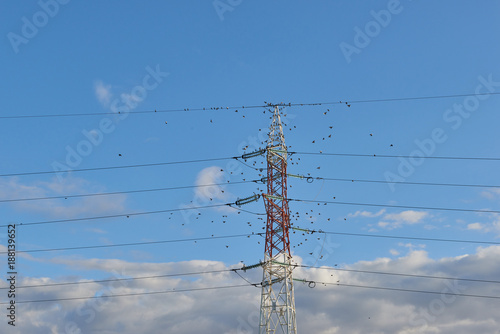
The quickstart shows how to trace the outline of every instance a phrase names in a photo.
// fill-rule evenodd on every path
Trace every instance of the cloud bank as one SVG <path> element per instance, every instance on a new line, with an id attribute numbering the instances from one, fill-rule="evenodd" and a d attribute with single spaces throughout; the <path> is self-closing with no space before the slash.
<path id="1" fill-rule="evenodd" d="M 496 312 L 500 299 L 454 296 L 458 294 L 500 296 L 500 284 L 368 273 L 359 272 L 365 271 L 446 277 L 462 277 L 496 281 L 500 273 L 500 268 L 491 265 L 500 255 L 500 246 L 478 248 L 474 254 L 466 254 L 456 257 L 433 259 L 423 250 L 411 250 L 403 256 L 394 259 L 382 258 L 354 263 L 343 268 L 325 267 L 312 269 L 296 268 L 293 276 L 297 278 L 317 281 L 316 288 L 311 288 L 300 282 L 295 282 L 295 290 L 298 330 L 302 332 L 325 334 L 350 333 L 354 334 L 369 333 L 405 334 L 416 333 L 462 334 L 479 333 L 497 333 L 500 323 Z M 137 294 L 131 296 L 52 302 L 19 304 L 20 314 L 16 328 L 9 328 L 9 333 L 30 333 L 34 334 L 57 333 L 166 333 L 187 334 L 203 332 L 209 334 L 232 334 L 257 333 L 261 289 L 249 286 L 234 288 L 193 291 L 185 290 L 245 284 L 244 280 L 231 271 L 187 276 L 156 277 L 147 279 L 101 282 L 64 286 L 19 289 L 18 301 L 126 294 Z M 113 259 L 74 259 L 54 258 L 50 262 L 64 266 L 73 266 L 106 273 L 110 279 L 232 269 L 238 265 L 229 266 L 219 261 L 197 260 L 173 263 L 139 263 Z M 24 277 L 18 286 L 57 283 L 65 279 Z M 260 282 L 262 273 L 258 268 L 241 274 L 251 282 Z M 432 294 L 428 293 L 382 290 L 373 287 L 437 292 Z M 7 287 L 3 281 L 0 287 Z"/>

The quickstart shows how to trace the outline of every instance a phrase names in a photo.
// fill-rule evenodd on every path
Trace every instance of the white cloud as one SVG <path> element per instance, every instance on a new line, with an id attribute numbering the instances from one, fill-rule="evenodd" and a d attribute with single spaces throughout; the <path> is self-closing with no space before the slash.
<path id="1" fill-rule="evenodd" d="M 99 80 L 95 82 L 94 87 L 94 91 L 97 99 L 101 104 L 102 106 L 106 108 L 108 107 L 110 103 L 112 98 L 111 85 L 106 85 L 101 81 Z"/>
<path id="2" fill-rule="evenodd" d="M 17 301 L 28 300 L 79 297 L 84 296 L 144 293 L 159 291 L 177 291 L 166 293 L 113 298 L 80 300 L 58 303 L 22 303 L 23 316 L 11 333 L 66 333 L 68 326 L 73 326 L 73 333 L 165 333 L 188 334 L 201 332 L 209 334 L 240 334 L 257 332 L 259 311 L 260 289 L 252 287 L 185 292 L 179 290 L 208 287 L 246 284 L 243 280 L 232 272 L 223 272 L 202 275 L 169 277 L 110 282 L 98 282 L 67 286 L 58 286 L 34 289 L 23 289 Z M 294 277 L 334 284 L 325 286 L 319 283 L 312 289 L 299 282 L 295 282 L 295 292 L 298 328 L 302 332 L 327 334 L 336 333 L 391 333 L 398 334 L 421 333 L 459 334 L 478 333 L 497 333 L 500 321 L 496 313 L 498 301 L 491 299 L 460 297 L 442 294 L 443 292 L 495 296 L 500 295 L 500 289 L 494 284 L 340 271 L 335 268 L 307 269 L 298 267 L 294 271 Z M 398 259 L 380 258 L 369 261 L 361 261 L 345 267 L 345 269 L 436 276 L 476 278 L 495 281 L 500 274 L 500 267 L 492 265 L 500 255 L 500 247 L 477 248 L 476 253 L 432 260 L 424 250 L 413 251 Z M 97 270 L 107 273 L 109 277 L 149 276 L 234 268 L 217 261 L 196 260 L 176 263 L 150 263 L 130 262 L 113 259 L 59 259 L 50 261 L 54 264 L 73 266 L 93 272 Z M 69 279 L 37 278 L 24 276 L 18 285 L 57 283 Z M 341 284 L 432 291 L 436 294 L 381 290 L 348 286 Z M 260 282 L 261 268 L 240 273 L 251 282 Z M 0 283 L 0 287 L 7 286 L 5 280 Z"/>
<path id="3" fill-rule="evenodd" d="M 413 224 L 416 223 L 420 222 L 423 218 L 427 216 L 429 214 L 426 212 L 409 210 L 398 213 L 394 213 L 385 215 L 384 219 L 391 220 L 399 222 L 405 222 Z"/>
<path id="4" fill-rule="evenodd" d="M 198 199 L 211 201 L 216 199 L 223 200 L 227 199 L 229 194 L 225 190 L 222 186 L 216 184 L 223 183 L 224 177 L 224 173 L 222 168 L 217 166 L 212 166 L 206 168 L 199 172 L 196 179 L 195 197 L 199 198 Z"/>
<path id="5" fill-rule="evenodd" d="M 419 248 L 426 248 L 426 245 L 424 244 L 418 244 L 418 245 L 411 243 L 398 243 L 398 246 L 405 247 L 410 249 Z"/>
<path id="6" fill-rule="evenodd" d="M 491 200 L 498 199 L 500 196 L 500 189 L 491 189 L 483 191 L 481 193 L 482 198 L 483 197 Z"/>
<path id="7" fill-rule="evenodd" d="M 385 211 L 387 210 L 383 209 L 377 212 L 373 212 L 362 210 L 364 211 L 357 211 L 354 213 L 348 215 L 348 217 L 362 217 L 369 218 L 378 217 L 385 213 Z"/>
<path id="8" fill-rule="evenodd" d="M 357 211 L 348 215 L 349 217 L 353 217 L 374 218 L 381 217 L 381 220 L 377 224 L 378 227 L 388 229 L 393 229 L 401 227 L 405 225 L 420 223 L 423 219 L 429 216 L 428 212 L 420 211 L 408 210 L 397 213 L 386 213 L 385 208 L 376 212 L 372 212 L 363 210 L 361 211 Z"/>
<path id="9" fill-rule="evenodd" d="M 475 222 L 477 223 L 472 223 L 467 225 L 467 229 L 470 230 L 480 230 L 484 229 L 484 227 L 481 223 Z"/>
<path id="10" fill-rule="evenodd" d="M 398 251 L 394 249 L 390 249 L 389 251 L 391 255 L 396 256 L 398 256 L 400 254 L 399 251 Z"/>
<path id="11" fill-rule="evenodd" d="M 426 245 L 425 244 L 421 244 L 405 243 L 398 243 L 398 246 L 401 247 L 408 248 L 411 252 L 415 250 L 416 249 L 425 249 L 426 247 Z"/>
<path id="12" fill-rule="evenodd" d="M 479 213 L 478 216 L 487 216 L 488 220 L 481 222 L 476 222 L 467 224 L 466 229 L 468 230 L 481 232 L 486 233 L 494 233 L 498 237 L 500 237 L 500 214 L 495 214 L 487 213 L 489 214 Z"/>
<path id="13" fill-rule="evenodd" d="M 384 215 L 381 222 L 378 223 L 378 226 L 383 228 L 390 229 L 400 228 L 404 225 L 409 225 L 419 223 L 428 216 L 428 212 L 420 211 L 407 210 L 397 213 L 392 213 Z"/>
<path id="14" fill-rule="evenodd" d="M 391 223 L 386 222 L 382 222 L 382 221 L 378 223 L 377 226 L 384 228 L 388 227 L 390 224 Z"/>

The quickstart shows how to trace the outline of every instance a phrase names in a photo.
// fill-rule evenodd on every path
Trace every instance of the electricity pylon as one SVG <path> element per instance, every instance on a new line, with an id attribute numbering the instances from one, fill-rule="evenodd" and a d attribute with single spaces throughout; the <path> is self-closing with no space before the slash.
<path id="1" fill-rule="evenodd" d="M 263 194 L 267 214 L 266 237 L 263 270 L 259 333 L 263 334 L 276 333 L 296 334 L 296 317 L 289 237 L 290 220 L 287 193 L 287 151 L 281 121 L 279 108 L 275 106 L 267 146 L 267 194 Z"/>

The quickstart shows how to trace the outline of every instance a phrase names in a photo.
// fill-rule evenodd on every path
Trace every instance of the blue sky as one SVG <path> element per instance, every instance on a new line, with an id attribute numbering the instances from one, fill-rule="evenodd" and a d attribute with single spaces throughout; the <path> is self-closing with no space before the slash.
<path id="1" fill-rule="evenodd" d="M 303 103 L 350 101 L 350 107 L 343 103 L 285 108 L 285 137 L 291 151 L 406 156 L 499 157 L 498 96 L 481 94 L 500 92 L 499 49 L 495 36 L 500 32 L 498 1 L 289 1 L 172 1 L 164 2 L 114 1 L 44 1 L 2 2 L 0 26 L 2 48 L 0 116 L 99 113 L 91 116 L 0 119 L 0 175 L 51 170 L 58 168 L 80 169 L 238 156 L 258 148 L 269 127 L 269 111 L 239 108 L 272 102 Z M 397 208 L 370 207 L 365 204 L 499 210 L 499 188 L 427 186 L 315 180 L 312 184 L 290 177 L 289 198 L 358 203 L 362 205 L 290 203 L 296 226 L 336 232 L 469 240 L 499 241 L 500 221 L 498 214 Z M 154 245 L 36 253 L 19 256 L 19 271 L 24 283 L 103 279 L 120 272 L 127 277 L 144 274 L 176 273 L 257 263 L 263 256 L 263 238 L 252 237 Z M 409 273 L 490 279 L 498 274 L 490 261 L 499 251 L 495 246 L 410 240 L 295 233 L 290 237 L 298 263 Z M 265 216 L 221 208 L 18 227 L 19 249 L 39 249 L 179 239 L 263 232 Z M 387 292 L 325 289 L 313 292 L 297 286 L 298 328 L 318 333 L 365 332 L 368 327 L 383 333 L 459 333 L 453 326 L 470 301 L 459 298 L 420 329 L 410 319 L 430 305 L 435 297 Z M 81 172 L 0 177 L 0 200 L 187 186 L 260 179 L 259 172 L 230 160 L 187 164 Z M 25 223 L 181 208 L 231 202 L 265 190 L 262 185 L 250 183 L 211 187 L 80 198 L 0 203 L 3 224 Z M 347 157 L 296 154 L 289 165 L 289 173 L 319 177 L 369 180 L 500 185 L 497 175 L 498 161 Z M 259 290 L 250 288 L 238 303 L 230 292 L 198 296 L 193 293 L 162 300 L 177 304 L 191 298 L 203 298 L 204 305 L 183 304 L 191 317 L 155 310 L 157 322 L 147 324 L 149 332 L 195 333 L 183 323 L 198 319 L 215 333 L 241 333 L 241 318 L 254 330 L 249 317 L 258 305 Z M 78 312 L 78 301 L 41 308 L 26 304 L 19 315 L 19 332 L 44 333 L 63 332 L 66 325 L 74 322 L 83 334 L 103 327 L 107 333 L 126 332 L 115 323 L 109 307 L 100 309 L 96 318 L 86 322 Z M 181 286 L 244 283 L 240 278 L 228 276 L 155 282 L 150 286 L 126 286 L 127 291 L 157 291 Z M 105 288 L 98 285 L 70 292 L 50 290 L 19 293 L 20 300 L 92 295 Z M 344 282 L 412 288 L 411 282 L 336 273 Z M 160 297 L 111 301 L 127 315 L 136 302 L 151 308 L 163 303 Z M 488 315 L 472 315 L 464 332 L 489 332 L 499 324 L 484 325 Z M 354 102 L 382 99 L 452 95 L 469 94 L 469 96 L 389 102 Z M 218 110 L 129 114 L 125 110 L 140 111 L 204 108 L 223 107 Z M 466 292 L 495 295 L 496 286 L 472 286 Z M 334 279 L 315 270 L 297 272 L 300 278 Z M 263 200 L 241 207 L 254 213 L 265 213 Z M 360 311 L 363 293 L 387 304 L 380 308 L 367 302 Z M 209 312 L 211 303 L 227 303 L 227 310 L 218 314 Z M 422 289 L 441 291 L 445 283 L 436 280 Z M 365 327 L 363 310 L 380 316 Z M 474 300 L 478 309 L 490 310 L 496 303 Z M 400 309 L 398 321 L 382 316 Z M 315 310 L 318 304 L 329 310 L 322 318 Z M 248 274 L 253 281 L 260 281 L 260 271 Z M 145 319 L 130 316 L 130 321 L 144 325 Z M 262 167 L 264 157 L 248 161 Z M 334 312 L 345 312 L 344 320 L 336 319 Z M 132 330 L 133 326 L 124 319 L 119 322 Z"/>

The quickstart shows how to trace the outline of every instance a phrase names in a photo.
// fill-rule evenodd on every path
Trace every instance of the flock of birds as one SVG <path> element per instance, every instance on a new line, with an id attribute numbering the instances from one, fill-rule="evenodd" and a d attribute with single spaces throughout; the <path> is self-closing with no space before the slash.
<path id="1" fill-rule="evenodd" d="M 289 232 L 295 236 L 290 240 L 292 248 L 296 250 L 297 254 L 313 257 L 314 263 L 323 260 L 325 255 L 322 246 L 319 251 L 317 246 L 322 244 L 323 236 L 302 230 L 298 230 L 292 229 L 295 227 L 312 230 L 312 225 L 320 223 L 325 224 L 329 224 L 333 223 L 334 219 L 323 212 L 322 207 L 327 204 L 325 203 L 318 208 L 314 209 L 309 207 L 302 211 L 293 210 L 290 214 L 290 224 L 292 228 Z M 234 178 L 241 178 L 242 181 L 263 179 L 266 175 L 265 171 L 267 163 L 264 156 L 260 156 L 252 159 L 240 159 L 243 165 L 242 170 L 237 172 L 220 170 L 222 172 L 229 174 L 227 178 L 233 181 L 240 181 Z M 232 223 L 236 220 L 230 217 L 226 214 L 222 214 L 217 218 L 213 217 L 218 215 L 216 211 L 202 211 L 193 216 L 195 220 L 203 219 L 204 215 L 210 216 L 208 220 L 211 224 L 223 224 Z M 333 139 L 334 129 L 333 125 L 326 123 L 325 127 L 327 134 L 319 136 L 319 138 L 311 138 L 310 144 L 319 145 Z M 254 231 L 256 226 L 265 231 L 266 221 L 265 216 L 255 216 L 255 219 L 246 221 L 246 226 Z M 243 151 L 249 153 L 266 147 L 267 141 L 258 141 L 262 147 L 258 148 L 248 145 L 242 148 Z M 302 161 L 300 157 L 289 154 L 289 164 L 295 167 L 299 165 Z M 267 193 L 267 185 L 257 184 L 256 189 L 257 193 Z M 268 108 L 264 113 L 271 113 L 270 119 L 272 119 L 272 115 L 275 104 L 264 102 Z M 282 124 L 284 130 L 295 131 L 300 123 L 289 127 L 284 121 Z M 211 203 L 216 203 L 221 200 L 225 196 L 215 196 L 207 200 Z M 203 110 L 229 110 L 229 107 L 212 107 L 210 108 L 203 108 Z M 221 193 L 224 193 L 226 187 L 216 186 Z M 327 117 L 331 111 L 327 108 L 322 114 Z M 261 245 L 265 239 L 258 239 L 257 244 Z M 170 213 L 169 220 L 175 217 L 174 213 Z M 225 244 L 224 248 L 229 249 L 231 244 Z M 351 107 L 350 103 L 344 102 L 347 107 Z M 368 133 L 369 137 L 373 137 L 374 133 Z M 244 112 L 239 114 L 245 119 Z M 209 119 L 209 123 L 214 123 L 213 119 Z M 281 103 L 280 106 L 287 106 L 287 104 Z M 317 166 L 316 169 L 320 170 L 322 166 Z M 233 111 L 238 114 L 238 108 Z M 121 157 L 123 156 L 120 152 L 117 156 Z M 243 212 L 235 210 L 240 215 Z M 165 125 L 170 124 L 166 120 Z M 258 131 L 264 131 L 261 127 Z M 313 133 L 317 137 L 319 133 Z M 395 147 L 391 143 L 389 147 Z M 287 148 L 292 149 L 291 144 Z M 259 210 L 261 214 L 264 210 Z M 348 219 L 344 217 L 344 222 Z M 302 251 L 298 249 L 306 248 Z M 310 176 L 311 172 L 306 174 Z M 290 189 L 293 186 L 289 184 Z M 184 226 L 185 222 L 180 224 Z M 321 149 L 318 153 L 322 153 Z"/>
<path id="2" fill-rule="evenodd" d="M 262 179 L 265 175 L 266 162 L 265 157 L 261 157 L 251 159 L 254 160 L 241 159 L 244 164 L 242 171 L 235 172 L 233 171 L 225 171 L 222 167 L 219 171 L 229 173 L 228 178 L 236 182 L 233 178 L 237 177 L 244 181 L 248 179 L 254 180 L 257 179 Z M 303 216 L 309 217 L 310 223 L 314 224 L 313 215 L 313 210 L 309 210 L 302 215 L 297 211 L 289 217 L 295 222 L 299 224 Z M 265 230 L 266 219 L 260 216 L 256 216 L 255 220 L 245 222 L 249 228 L 254 229 L 256 225 Z M 304 240 L 291 240 L 291 245 L 293 248 L 304 247 L 310 239 L 308 239 L 307 233 L 303 232 Z M 217 218 L 207 220 L 212 224 L 225 224 L 229 221 L 227 214 L 222 214 Z M 213 218 L 214 212 L 205 212 L 201 211 L 191 217 L 195 220 L 201 220 L 205 214 Z M 290 156 L 289 159 L 291 165 L 298 165 L 302 158 Z M 256 189 L 257 193 L 264 193 L 268 190 L 257 184 Z M 241 149 L 245 152 L 254 150 L 257 148 L 247 145 Z M 218 197 L 215 196 L 207 199 L 211 203 L 219 201 L 222 196 Z M 297 125 L 287 127 L 287 124 L 283 123 L 283 128 L 291 131 L 297 128 Z M 220 110 L 229 108 L 218 107 L 206 108 L 206 110 Z M 260 141 L 261 148 L 265 148 L 267 143 L 264 141 Z M 225 187 L 217 186 L 218 189 L 223 195 Z M 332 132 L 328 135 L 322 139 L 332 138 Z M 230 244 L 224 244 L 225 250 L 230 248 Z M 169 220 L 175 217 L 174 213 L 170 213 Z M 257 244 L 260 245 L 263 240 L 257 240 Z M 322 259 L 323 255 L 318 253 L 318 258 Z M 329 126 L 329 130 L 333 130 L 333 126 Z M 185 222 L 181 222 L 181 226 L 185 226 Z M 269 110 L 264 113 L 273 111 L 270 107 Z M 213 118 L 208 121 L 213 124 Z M 266 102 L 266 105 L 274 106 Z M 168 126 L 168 120 L 164 123 Z M 264 131 L 261 127 L 258 131 Z M 294 229 L 290 233 L 296 233 Z M 308 255 L 314 255 L 311 251 Z M 326 115 L 329 109 L 323 114 Z M 245 114 L 241 116 L 245 119 Z M 320 237 L 315 238 L 320 241 Z M 120 152 L 119 157 L 123 156 Z M 321 212 L 316 213 L 320 216 Z M 240 214 L 241 210 L 236 212 Z M 236 108 L 235 112 L 239 112 Z M 291 148 L 291 145 L 287 147 Z"/>

